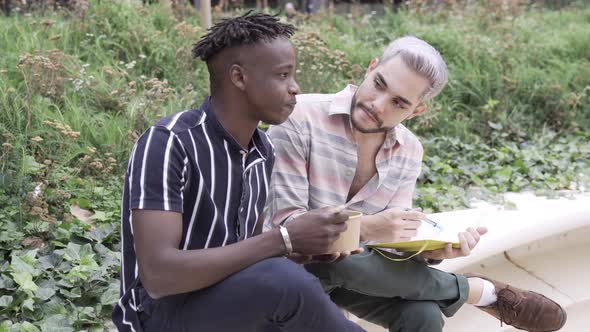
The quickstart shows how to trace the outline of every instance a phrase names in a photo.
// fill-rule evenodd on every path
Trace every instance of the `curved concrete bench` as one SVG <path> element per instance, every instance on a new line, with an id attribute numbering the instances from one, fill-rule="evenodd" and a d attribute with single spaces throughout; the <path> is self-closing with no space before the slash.
<path id="1" fill-rule="evenodd" d="M 590 194 L 577 194 L 570 198 L 549 199 L 527 194 L 506 194 L 505 198 L 516 206 L 514 210 L 501 210 L 488 204 L 482 204 L 476 208 L 467 210 L 448 212 L 458 219 L 471 218 L 488 227 L 489 231 L 482 239 L 473 253 L 468 257 L 444 261 L 437 268 L 445 271 L 461 273 L 476 272 L 524 288 L 539 292 L 555 300 L 567 309 L 568 321 L 561 331 L 574 332 L 590 331 Z M 476 331 L 481 332 L 518 331 L 508 326 L 501 327 L 497 320 L 469 305 L 465 305 L 453 318 L 446 319 L 445 331 L 458 332 Z M 381 332 L 386 330 L 370 323 L 350 317 L 370 332 Z"/>

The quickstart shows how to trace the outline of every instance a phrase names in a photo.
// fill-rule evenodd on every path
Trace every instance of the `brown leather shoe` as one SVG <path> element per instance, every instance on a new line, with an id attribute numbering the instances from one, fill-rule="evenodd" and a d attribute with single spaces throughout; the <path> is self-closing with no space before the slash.
<path id="1" fill-rule="evenodd" d="M 567 316 L 565 311 L 559 304 L 540 294 L 530 291 L 523 290 L 488 278 L 477 274 L 465 274 L 465 277 L 476 277 L 490 281 L 495 287 L 497 298 L 497 302 L 485 307 L 476 307 L 500 320 L 501 324 L 505 323 L 519 329 L 534 332 L 545 332 L 556 331 L 562 328 L 566 322 Z"/>

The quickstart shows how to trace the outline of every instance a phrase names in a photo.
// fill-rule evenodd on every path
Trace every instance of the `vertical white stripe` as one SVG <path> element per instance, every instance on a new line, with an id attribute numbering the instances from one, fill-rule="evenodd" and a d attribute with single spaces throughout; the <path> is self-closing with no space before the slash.
<path id="1" fill-rule="evenodd" d="M 206 115 L 207 117 L 206 112 L 205 114 L 203 111 L 202 116 L 198 123 L 196 124 L 199 125 L 203 124 L 206 119 Z"/>
<path id="2" fill-rule="evenodd" d="M 190 241 L 195 220 L 203 190 L 203 178 L 199 170 L 199 175 L 200 177 L 197 196 L 195 200 L 195 202 L 192 213 L 190 222 L 188 227 L 186 236 L 183 248 L 183 250 L 187 250 Z"/>
<path id="3" fill-rule="evenodd" d="M 136 332 L 134 328 L 132 323 L 126 320 L 125 315 L 126 317 L 126 311 L 124 306 L 122 303 L 122 299 L 119 299 L 118 304 L 118 306 L 122 309 L 123 315 L 123 321 L 122 319 L 123 324 L 130 326 L 132 332 Z"/>
<path id="4" fill-rule="evenodd" d="M 130 302 L 130 306 L 134 311 L 138 311 L 137 310 L 136 302 L 137 304 L 135 292 L 134 290 L 136 289 L 130 289 L 132 297 L 133 303 L 132 305 Z"/>
<path id="5" fill-rule="evenodd" d="M 213 148 L 209 137 L 207 133 L 205 123 L 203 123 L 202 126 L 203 133 L 205 137 L 208 144 L 210 155 L 211 165 L 210 169 L 211 173 L 211 198 L 215 206 L 215 164 Z M 218 207 L 214 206 L 214 216 L 211 225 L 206 243 L 204 248 L 208 248 L 217 220 L 217 208 Z"/>
<path id="6" fill-rule="evenodd" d="M 271 139 L 269 137 L 265 132 L 259 131 L 266 139 L 268 143 L 269 143 L 273 150 L 275 150 L 274 144 L 273 144 Z"/>
<path id="7" fill-rule="evenodd" d="M 269 180 L 271 179 L 267 179 L 266 170 L 265 171 L 266 166 L 264 163 L 262 166 L 263 175 L 263 179 L 265 187 L 265 191 L 266 197 L 268 197 L 269 185 Z"/>
<path id="8" fill-rule="evenodd" d="M 169 159 L 171 151 L 172 143 L 174 137 L 174 133 L 170 132 L 165 151 L 163 167 L 162 182 L 163 180 L 163 196 L 164 210 L 169 212 L 170 208 L 169 205 L 168 182 L 168 177 Z"/>
<path id="9" fill-rule="evenodd" d="M 193 151 L 197 169 L 199 177 L 199 183 L 198 190 L 190 220 L 185 239 L 184 243 L 183 250 L 187 250 L 190 240 L 192 233 L 192 228 L 193 228 L 196 216 L 200 203 L 201 196 L 203 191 L 203 186 L 204 180 L 199 166 L 196 145 L 194 138 L 191 131 L 189 131 L 189 135 L 193 146 Z"/>
<path id="10" fill-rule="evenodd" d="M 185 111 L 184 111 L 175 115 L 167 126 L 165 127 L 169 130 L 171 130 L 174 126 L 178 120 L 179 118 Z"/>
<path id="11" fill-rule="evenodd" d="M 129 208 L 129 216 L 128 220 L 124 220 L 124 212 L 122 208 L 121 209 L 121 228 L 120 232 L 121 250 L 121 278 L 123 286 L 122 288 L 124 289 L 126 288 L 124 262 L 124 224 L 128 223 L 132 235 L 133 235 L 133 231 L 131 219 L 131 211 Z M 135 144 L 131 153 L 131 157 L 128 163 L 128 170 L 129 174 L 128 181 L 128 188 L 129 194 L 128 199 L 131 200 L 131 196 L 133 173 L 133 164 L 137 146 Z M 124 194 L 121 201 L 121 207 L 124 206 Z"/>
<path id="12" fill-rule="evenodd" d="M 251 177 L 252 172 L 249 172 L 248 179 L 249 192 L 248 207 L 246 218 L 245 229 L 243 230 L 244 234 L 244 239 L 248 238 L 249 233 L 248 232 L 248 224 L 251 210 L 252 198 L 252 175 Z"/>
<path id="13" fill-rule="evenodd" d="M 131 235 L 134 236 L 134 233 L 132 219 L 132 211 L 133 210 L 129 209 L 129 219 L 128 221 L 130 229 Z M 131 194 L 133 179 L 133 169 L 132 167 L 129 176 L 129 199 L 131 199 Z M 138 278 L 139 275 L 137 257 L 134 262 L 134 280 Z M 130 307 L 132 307 L 135 311 L 136 304 L 136 300 L 132 289 L 133 301 L 133 305 L 129 302 Z M 132 163 L 134 162 L 136 147 L 135 145 L 133 152 Z M 136 246 L 134 240 L 133 247 L 134 253 L 136 253 Z M 124 263 L 122 258 L 121 267 Z M 121 239 L 124 237 L 122 234 Z M 122 249 L 123 247 L 123 241 L 122 243 Z M 123 253 L 122 256 L 123 258 Z"/>
<path id="14" fill-rule="evenodd" d="M 185 176 L 187 171 L 188 166 L 188 157 L 185 157 L 184 160 L 184 164 L 183 169 L 181 175 L 181 184 L 180 191 L 181 201 L 184 202 L 184 193 L 186 182 Z"/>
<path id="15" fill-rule="evenodd" d="M 222 246 L 225 246 L 229 235 L 227 218 L 228 216 L 228 210 L 230 203 L 231 192 L 232 180 L 232 165 L 231 158 L 229 153 L 227 141 L 224 138 L 224 145 L 226 152 L 228 173 L 227 171 L 228 184 L 226 194 L 226 200 L 224 214 L 225 236 L 223 241 Z"/>
<path id="16" fill-rule="evenodd" d="M 154 128 L 155 127 L 151 127 L 148 136 L 147 142 L 145 146 L 142 162 L 141 166 L 140 185 L 140 194 L 139 209 L 143 209 L 144 205 L 144 201 L 145 193 L 144 189 L 145 175 L 147 157 L 150 144 Z"/>
<path id="17" fill-rule="evenodd" d="M 122 208 L 121 210 L 121 231 L 120 236 L 121 240 L 121 276 L 122 288 L 123 290 L 127 289 L 127 286 L 125 278 L 125 267 L 124 246 L 125 248 L 124 239 L 124 233 L 123 228 L 125 222 L 127 222 L 130 228 L 131 235 L 133 236 L 133 230 L 131 216 L 131 211 L 129 208 L 129 217 L 127 221 L 123 220 L 124 213 Z M 129 175 L 128 182 L 129 202 L 131 199 L 132 194 L 133 172 L 133 165 L 137 148 L 137 144 L 135 144 L 131 153 L 131 157 L 128 164 Z M 122 297 L 118 300 L 118 305 L 122 311 L 122 323 L 129 326 L 133 332 L 135 332 L 132 322 L 127 321 L 126 315 L 126 311 L 125 307 L 122 302 Z M 125 206 L 124 205 L 124 197 L 122 197 L 121 207 Z"/>
<path id="18" fill-rule="evenodd" d="M 249 234 L 253 234 L 254 230 L 255 230 L 258 219 L 259 213 L 257 208 L 258 202 L 260 198 L 260 192 L 261 192 L 260 188 L 259 173 L 258 171 L 259 167 L 255 167 L 256 173 L 256 191 L 257 195 L 256 200 L 254 203 L 254 209 L 255 207 L 254 214 L 255 218 L 254 219 L 254 225 L 252 228 L 252 232 Z M 265 164 L 261 164 L 262 167 Z"/>

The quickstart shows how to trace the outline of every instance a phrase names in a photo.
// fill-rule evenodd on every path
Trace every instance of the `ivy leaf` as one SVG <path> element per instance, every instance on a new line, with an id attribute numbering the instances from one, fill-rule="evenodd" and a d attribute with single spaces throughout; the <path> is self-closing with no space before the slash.
<path id="1" fill-rule="evenodd" d="M 65 259 L 69 261 L 79 261 L 81 256 L 80 254 L 81 248 L 82 246 L 78 244 L 71 242 L 70 242 L 64 250 L 63 254 Z"/>
<path id="2" fill-rule="evenodd" d="M 109 219 L 107 214 L 105 212 L 101 211 L 95 211 L 94 215 L 93 215 L 88 218 L 89 220 L 100 221 L 106 221 Z"/>
<path id="3" fill-rule="evenodd" d="M 37 296 L 40 300 L 45 301 L 49 299 L 55 294 L 55 290 L 51 288 L 40 288 L 35 292 L 35 296 Z"/>
<path id="4" fill-rule="evenodd" d="M 119 284 L 117 283 L 111 283 L 106 291 L 102 294 L 100 299 L 100 303 L 104 305 L 112 305 L 118 301 L 119 299 Z"/>
<path id="5" fill-rule="evenodd" d="M 45 270 L 52 269 L 56 268 L 63 259 L 61 256 L 56 253 L 52 253 L 52 254 L 40 257 L 38 260 L 41 269 Z"/>
<path id="6" fill-rule="evenodd" d="M 29 322 L 26 321 L 18 324 L 15 324 L 12 326 L 12 330 L 22 332 L 40 332 L 40 330 L 34 325 Z"/>
<path id="7" fill-rule="evenodd" d="M 6 276 L 0 274 L 0 289 L 14 290 L 14 281 L 10 278 Z"/>
<path id="8" fill-rule="evenodd" d="M 29 311 L 33 311 L 35 310 L 34 307 L 35 301 L 31 298 L 27 298 L 22 304 L 21 306 L 25 308 L 31 310 Z"/>
<path id="9" fill-rule="evenodd" d="M 30 251 L 27 255 L 19 256 L 13 255 L 12 257 L 11 266 L 13 271 L 18 273 L 21 272 L 28 273 L 34 276 L 39 275 L 40 271 L 34 267 L 36 260 L 35 258 L 30 256 Z M 36 250 L 33 251 L 36 253 Z"/>
<path id="10" fill-rule="evenodd" d="M 7 307 L 12 303 L 13 299 L 13 297 L 8 295 L 4 295 L 0 297 L 0 307 Z"/>
<path id="11" fill-rule="evenodd" d="M 94 252 L 91 245 L 87 243 L 80 247 L 79 255 L 81 260 L 84 256 L 89 256 L 93 257 L 94 256 Z"/>
<path id="12" fill-rule="evenodd" d="M 14 272 L 12 273 L 14 281 L 24 290 L 33 292 L 38 289 L 38 286 L 33 282 L 31 274 L 26 272 Z"/>
<path id="13" fill-rule="evenodd" d="M 94 228 L 88 232 L 89 237 L 94 240 L 100 243 L 107 237 L 113 233 L 116 227 L 112 224 L 106 224 L 106 225 Z"/>
<path id="14" fill-rule="evenodd" d="M 77 288 L 74 288 L 70 291 L 66 289 L 60 289 L 60 293 L 61 293 L 65 296 L 71 299 L 78 298 L 80 298 L 82 295 L 81 289 L 79 287 L 75 287 Z"/>
<path id="15" fill-rule="evenodd" d="M 24 173 L 29 174 L 34 174 L 40 171 L 44 166 L 44 165 L 37 162 L 33 156 L 28 155 L 23 158 L 23 169 Z"/>
<path id="16" fill-rule="evenodd" d="M 46 316 L 50 316 L 59 314 L 64 315 L 68 314 L 68 311 L 64 305 L 62 300 L 58 297 L 54 297 L 51 299 L 42 306 L 42 310 L 43 312 Z"/>
<path id="17" fill-rule="evenodd" d="M 68 318 L 65 316 L 60 314 L 56 314 L 51 316 L 44 319 L 40 325 L 42 332 L 73 332 L 74 330 L 70 323 Z"/>
<path id="18" fill-rule="evenodd" d="M 12 324 L 10 321 L 2 321 L 4 322 L 0 323 L 0 332 L 10 332 Z"/>

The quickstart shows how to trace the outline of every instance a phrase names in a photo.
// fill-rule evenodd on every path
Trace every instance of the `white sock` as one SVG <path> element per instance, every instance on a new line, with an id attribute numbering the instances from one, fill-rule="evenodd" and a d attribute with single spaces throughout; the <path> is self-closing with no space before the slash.
<path id="1" fill-rule="evenodd" d="M 482 279 L 484 284 L 482 293 L 481 297 L 478 302 L 473 305 L 478 306 L 488 306 L 492 304 L 497 301 L 497 298 L 494 285 L 489 281 L 484 279 Z"/>

